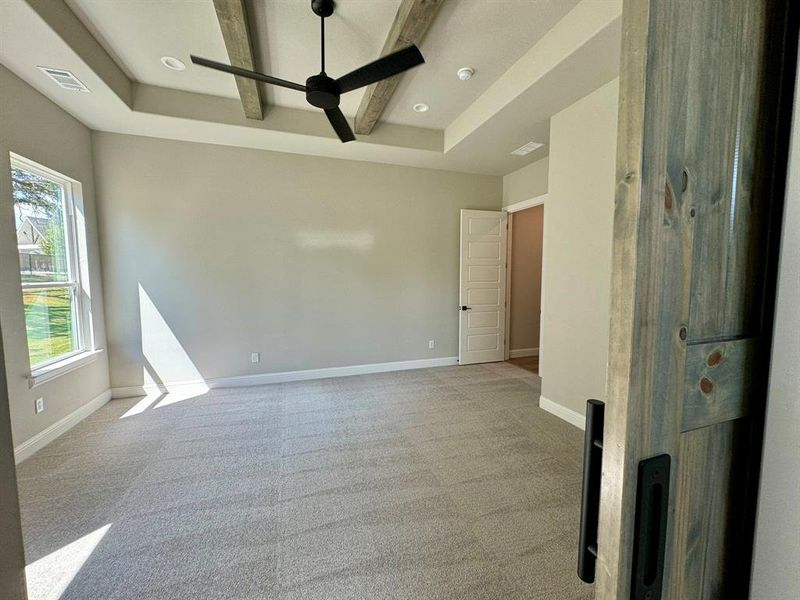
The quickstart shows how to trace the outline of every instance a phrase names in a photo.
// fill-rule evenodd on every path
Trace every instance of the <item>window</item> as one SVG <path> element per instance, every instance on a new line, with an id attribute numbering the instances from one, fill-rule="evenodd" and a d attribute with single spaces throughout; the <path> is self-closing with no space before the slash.
<path id="1" fill-rule="evenodd" d="M 11 164 L 12 186 L 24 309 L 30 362 L 32 371 L 76 355 L 87 349 L 89 337 L 84 326 L 87 322 L 80 276 L 80 260 L 76 227 L 74 191 L 80 185 L 26 159 L 12 155 Z"/>

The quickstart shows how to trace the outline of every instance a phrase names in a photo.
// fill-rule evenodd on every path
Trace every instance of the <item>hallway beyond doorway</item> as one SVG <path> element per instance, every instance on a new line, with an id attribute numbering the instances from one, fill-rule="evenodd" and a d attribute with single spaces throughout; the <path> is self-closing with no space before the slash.
<path id="1" fill-rule="evenodd" d="M 539 373 L 539 356 L 531 356 L 529 357 L 511 358 L 506 361 L 507 362 L 521 368 L 531 372 L 538 375 Z"/>

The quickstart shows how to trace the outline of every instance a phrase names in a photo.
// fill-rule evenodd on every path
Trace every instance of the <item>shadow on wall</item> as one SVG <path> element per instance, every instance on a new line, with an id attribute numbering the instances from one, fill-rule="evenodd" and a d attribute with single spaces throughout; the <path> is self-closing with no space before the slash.
<path id="1" fill-rule="evenodd" d="M 125 418 L 139 414 L 150 408 L 158 408 L 205 394 L 210 389 L 199 371 L 140 282 L 138 286 L 139 298 L 141 337 L 143 362 L 143 382 L 144 398 L 128 410 L 121 418 Z"/>

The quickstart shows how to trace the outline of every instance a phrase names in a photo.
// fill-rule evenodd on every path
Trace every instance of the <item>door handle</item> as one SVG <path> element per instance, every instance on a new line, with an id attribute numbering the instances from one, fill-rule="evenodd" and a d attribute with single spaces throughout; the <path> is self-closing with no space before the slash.
<path id="1" fill-rule="evenodd" d="M 668 510 L 671 458 L 669 454 L 661 454 L 639 461 L 636 503 L 631 594 L 631 600 L 659 600 L 662 596 L 662 589 Z"/>
<path id="2" fill-rule="evenodd" d="M 597 538 L 599 514 L 600 490 L 602 467 L 604 414 L 604 402 L 590 398 L 587 402 L 584 447 L 583 480 L 579 540 L 578 565 L 577 573 L 581 580 L 587 583 L 593 583 L 595 579 L 595 570 L 597 554 Z"/>
<path id="3" fill-rule="evenodd" d="M 468 306 L 464 305 L 461 305 L 460 307 L 460 311 L 463 311 L 472 310 L 472 308 Z"/>

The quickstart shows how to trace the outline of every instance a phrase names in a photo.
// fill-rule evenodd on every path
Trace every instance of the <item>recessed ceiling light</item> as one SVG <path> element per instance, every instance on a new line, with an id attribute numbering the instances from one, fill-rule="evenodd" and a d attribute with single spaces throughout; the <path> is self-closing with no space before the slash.
<path id="1" fill-rule="evenodd" d="M 543 146 L 545 144 L 531 141 L 511 152 L 512 155 L 524 156 Z"/>
<path id="2" fill-rule="evenodd" d="M 430 107 L 427 104 L 423 103 L 418 103 L 413 105 L 413 107 L 412 107 L 414 111 L 419 113 L 423 113 L 428 111 Z"/>
<path id="3" fill-rule="evenodd" d="M 186 65 L 180 60 L 174 57 L 168 56 L 163 56 L 160 60 L 164 66 L 172 70 L 178 71 L 182 71 L 186 69 Z"/>
<path id="4" fill-rule="evenodd" d="M 475 72 L 474 68 L 470 67 L 461 67 L 457 72 L 457 76 L 461 81 L 465 81 L 470 80 L 473 76 Z"/>

